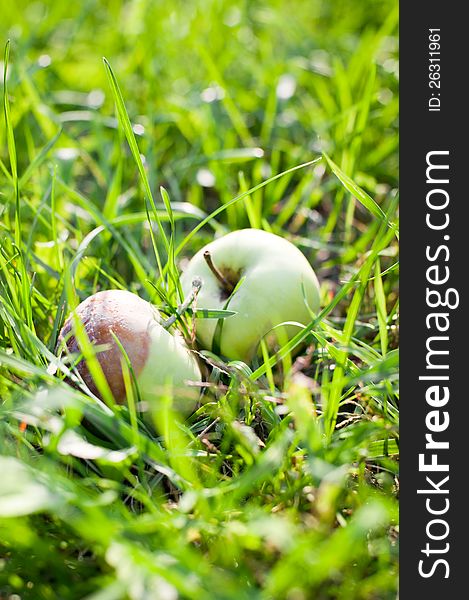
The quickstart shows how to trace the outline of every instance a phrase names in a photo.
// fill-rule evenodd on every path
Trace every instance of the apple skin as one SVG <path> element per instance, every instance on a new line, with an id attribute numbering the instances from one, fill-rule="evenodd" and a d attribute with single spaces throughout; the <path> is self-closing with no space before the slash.
<path id="1" fill-rule="evenodd" d="M 105 345 L 107 349 L 97 352 L 97 357 L 115 400 L 119 404 L 124 403 L 126 398 L 121 362 L 124 357 L 111 332 L 117 336 L 127 355 L 134 371 L 142 399 L 147 402 L 151 409 L 157 407 L 159 398 L 166 393 L 172 394 L 175 408 L 185 414 L 192 412 L 199 396 L 199 389 L 187 385 L 187 381 L 201 382 L 202 377 L 197 361 L 179 334 L 173 335 L 161 325 L 159 312 L 154 306 L 132 293 L 121 290 L 105 290 L 97 293 L 84 300 L 74 311 L 84 325 L 88 338 L 93 345 Z M 80 347 L 74 335 L 73 316 L 69 315 L 59 335 L 59 348 L 65 343 L 69 352 L 80 353 Z M 77 369 L 90 390 L 99 397 L 97 388 L 84 359 L 77 364 Z"/>
<path id="2" fill-rule="evenodd" d="M 227 295 L 222 284 L 209 267 L 203 253 L 209 251 L 213 264 L 220 273 L 233 284 L 245 276 L 244 282 L 232 298 L 227 308 L 238 313 L 224 320 L 220 344 L 220 354 L 230 359 L 237 359 L 249 363 L 256 354 L 260 340 L 275 326 L 288 321 L 294 321 L 306 325 L 312 320 L 308 306 L 314 312 L 318 311 L 320 303 L 319 283 L 313 269 L 301 251 L 288 241 L 274 234 L 256 229 L 244 229 L 232 232 L 206 245 L 192 258 L 182 276 L 181 281 L 184 294 L 189 295 L 194 277 L 201 277 L 202 285 L 197 298 L 197 306 L 206 309 L 222 309 L 226 307 Z M 213 339 L 218 320 L 210 319 L 197 319 L 196 332 L 200 345 L 207 350 L 213 350 Z M 284 326 L 283 330 L 290 340 L 300 329 L 294 326 Z M 274 343 L 276 336 L 272 332 L 266 340 L 270 345 Z"/>

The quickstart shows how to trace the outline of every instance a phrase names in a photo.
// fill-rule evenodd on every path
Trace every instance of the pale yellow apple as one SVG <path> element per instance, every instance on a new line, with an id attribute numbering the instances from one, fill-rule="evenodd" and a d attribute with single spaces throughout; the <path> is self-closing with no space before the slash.
<path id="1" fill-rule="evenodd" d="M 219 349 L 221 354 L 228 359 L 239 359 L 249 363 L 258 350 L 260 340 L 269 333 L 266 340 L 271 345 L 282 338 L 279 331 L 277 336 L 272 333 L 272 329 L 282 323 L 292 321 L 304 326 L 311 322 L 311 311 L 318 312 L 320 300 L 318 280 L 312 267 L 299 249 L 284 238 L 258 229 L 245 229 L 232 232 L 210 243 L 199 251 L 190 261 L 181 278 L 183 290 L 186 295 L 190 293 L 193 279 L 201 277 L 202 285 L 197 298 L 197 306 L 204 309 L 224 309 L 231 291 L 241 278 L 245 280 L 229 302 L 228 309 L 238 313 L 224 320 Z M 204 349 L 213 350 L 214 336 L 218 320 L 198 318 L 196 322 L 196 333 L 200 344 Z M 283 328 L 284 338 L 289 339 L 299 331 L 298 327 L 291 325 Z M 225 278 L 225 286 L 220 279 Z M 213 271 L 218 271 L 220 278 Z M 208 265 L 211 260 L 212 268 Z"/>

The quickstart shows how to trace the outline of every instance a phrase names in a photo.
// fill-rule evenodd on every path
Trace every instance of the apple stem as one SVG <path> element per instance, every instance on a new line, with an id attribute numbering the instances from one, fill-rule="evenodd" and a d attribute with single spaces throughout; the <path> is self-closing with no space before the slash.
<path id="1" fill-rule="evenodd" d="M 231 284 L 216 267 L 213 262 L 210 251 L 206 250 L 203 255 L 206 262 L 208 266 L 212 272 L 222 285 L 224 290 L 228 292 L 232 291 L 233 287 Z"/>
<path id="2" fill-rule="evenodd" d="M 175 314 L 174 314 L 163 322 L 162 325 L 165 329 L 167 329 L 176 322 L 189 307 L 195 299 L 200 290 L 202 286 L 202 280 L 197 276 L 192 282 L 192 290 L 184 301 L 176 310 Z"/>

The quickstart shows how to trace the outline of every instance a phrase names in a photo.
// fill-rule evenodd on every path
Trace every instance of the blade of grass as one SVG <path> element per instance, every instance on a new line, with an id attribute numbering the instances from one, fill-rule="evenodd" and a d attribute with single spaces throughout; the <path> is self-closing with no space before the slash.
<path id="1" fill-rule="evenodd" d="M 381 270 L 379 257 L 375 264 L 375 276 L 374 283 L 375 299 L 380 336 L 381 350 L 383 357 L 386 355 L 388 343 L 387 322 L 386 299 L 384 291 Z"/>
<path id="2" fill-rule="evenodd" d="M 133 157 L 139 172 L 147 199 L 150 203 L 164 244 L 167 251 L 169 247 L 169 242 L 167 238 L 163 227 L 158 215 L 147 175 L 143 163 L 135 136 L 127 111 L 121 91 L 116 78 L 110 64 L 105 57 L 103 60 L 110 84 L 112 92 L 116 105 L 119 121 L 123 129 Z M 163 270 L 161 258 L 156 246 L 155 245 L 156 258 L 160 274 Z"/>
<path id="3" fill-rule="evenodd" d="M 237 202 L 256 191 L 284 176 L 294 172 L 300 169 L 305 168 L 314 164 L 321 160 L 321 158 L 317 158 L 307 162 L 293 167 L 282 172 L 260 183 L 237 196 L 214 211 L 204 219 L 184 238 L 177 248 L 175 255 L 177 256 L 199 230 L 212 220 L 215 217 Z"/>
<path id="4" fill-rule="evenodd" d="M 377 203 L 363 190 L 338 167 L 329 157 L 325 152 L 323 155 L 331 169 L 347 190 L 375 217 L 381 220 L 386 220 L 386 215 Z M 396 228 L 392 223 L 388 223 L 389 228 L 390 227 Z"/>

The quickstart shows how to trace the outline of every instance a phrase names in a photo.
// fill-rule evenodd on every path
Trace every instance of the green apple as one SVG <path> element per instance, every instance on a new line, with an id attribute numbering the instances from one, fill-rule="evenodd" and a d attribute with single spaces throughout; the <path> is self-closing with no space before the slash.
<path id="1" fill-rule="evenodd" d="M 120 290 L 108 290 L 96 293 L 85 300 L 74 311 L 83 324 L 89 340 L 94 345 L 103 347 L 96 355 L 115 399 L 116 403 L 125 403 L 126 393 L 122 370 L 123 354 L 111 332 L 116 336 L 128 357 L 134 373 L 142 399 L 152 407 L 156 406 L 161 395 L 168 392 L 172 394 L 175 401 L 175 407 L 186 414 L 194 408 L 199 395 L 198 388 L 187 383 L 201 381 L 201 373 L 196 359 L 179 334 L 173 335 L 162 326 L 159 312 L 154 306 L 132 293 Z M 74 319 L 71 314 L 67 319 L 59 335 L 59 345 L 65 343 L 69 352 L 80 353 L 80 346 L 74 334 Z M 98 391 L 85 360 L 81 360 L 77 366 L 79 373 L 90 390 L 98 396 Z"/>
<path id="2" fill-rule="evenodd" d="M 289 339 L 299 331 L 298 326 L 290 325 L 274 329 L 283 323 L 292 322 L 307 325 L 311 320 L 311 311 L 317 312 L 319 308 L 319 284 L 315 272 L 302 252 L 291 243 L 279 236 L 257 229 L 245 229 L 232 232 L 208 244 L 192 258 L 182 276 L 181 281 L 184 293 L 189 295 L 194 278 L 199 277 L 203 282 L 197 298 L 197 306 L 206 309 L 220 309 L 227 308 L 238 313 L 224 320 L 218 342 L 220 354 L 230 359 L 237 359 L 248 362 L 253 359 L 263 338 L 272 346 L 277 339 Z M 202 348 L 214 351 L 214 339 L 218 321 L 211 319 L 196 319 L 196 334 Z M 244 279 L 233 295 L 233 291 L 242 278 Z"/>

